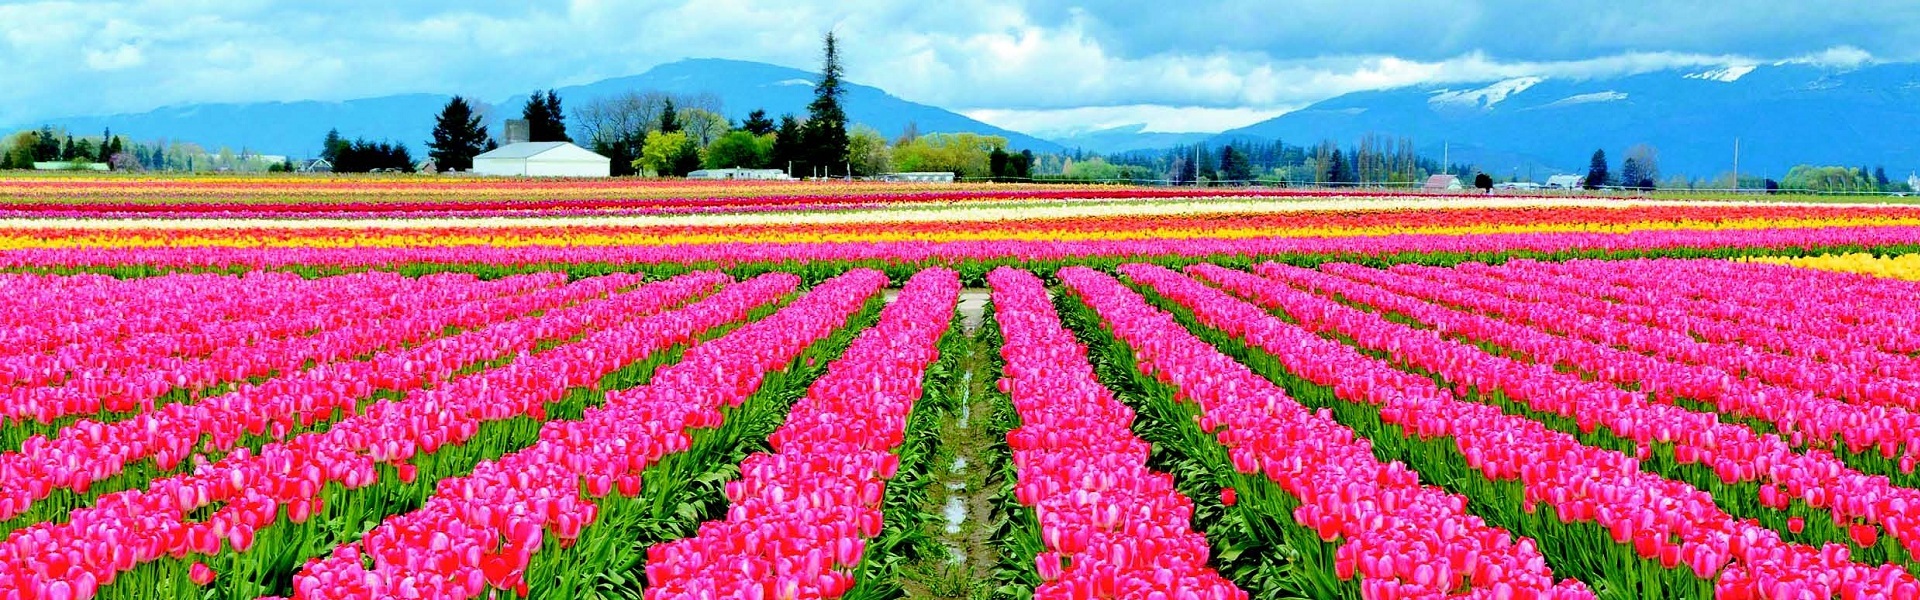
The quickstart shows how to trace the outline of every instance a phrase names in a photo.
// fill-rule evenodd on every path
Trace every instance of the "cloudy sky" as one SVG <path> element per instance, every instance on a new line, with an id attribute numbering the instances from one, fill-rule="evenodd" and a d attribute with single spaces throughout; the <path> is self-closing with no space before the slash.
<path id="1" fill-rule="evenodd" d="M 133 112 L 179 103 L 308 99 L 335 100 L 408 92 L 462 93 L 494 101 L 536 87 L 570 85 L 641 72 L 654 65 L 690 57 L 734 58 L 814 69 L 820 34 L 831 29 L 843 35 L 849 79 L 1010 128 L 1040 133 L 1145 122 L 1153 131 L 1216 131 L 1241 126 L 1346 92 L 1417 84 L 1482 81 L 1520 75 L 1597 76 L 1670 67 L 1791 60 L 1842 62 L 1920 60 L 1920 3 L 1913 0 L 1636 0 L 1588 1 L 1516 0 L 1222 0 L 1067 2 L 1052 0 L 822 0 L 744 1 L 575 0 L 570 2 L 349 0 L 274 2 L 259 0 L 163 0 L 0 3 L 0 124 L 61 116 Z"/>

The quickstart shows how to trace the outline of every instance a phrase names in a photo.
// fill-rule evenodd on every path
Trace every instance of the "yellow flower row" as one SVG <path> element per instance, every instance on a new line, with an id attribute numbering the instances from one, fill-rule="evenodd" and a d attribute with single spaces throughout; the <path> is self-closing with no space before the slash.
<path id="1" fill-rule="evenodd" d="M 1920 254 L 1910 254 L 1888 257 L 1881 257 L 1863 253 L 1840 255 L 1825 255 L 1810 257 L 1762 257 L 1750 259 L 1755 262 L 1778 264 L 1807 268 L 1860 274 L 1911 281 L 1920 281 Z"/>

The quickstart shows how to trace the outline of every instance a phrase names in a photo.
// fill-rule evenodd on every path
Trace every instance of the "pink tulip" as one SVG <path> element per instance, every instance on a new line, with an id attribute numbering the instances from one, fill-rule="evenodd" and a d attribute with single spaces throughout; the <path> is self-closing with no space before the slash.
<path id="1" fill-rule="evenodd" d="M 297 578 L 352 580 L 375 574 L 388 581 L 412 580 L 423 597 L 472 598 L 489 588 L 523 592 L 529 587 L 525 570 L 533 555 L 557 543 L 565 546 L 590 530 L 598 514 L 597 498 L 581 495 L 584 480 L 603 475 L 628 483 L 666 454 L 687 449 L 690 429 L 718 427 L 721 406 L 736 406 L 756 390 L 765 373 L 790 363 L 809 345 L 827 336 L 887 283 L 884 274 L 858 269 L 820 285 L 766 319 L 741 326 L 725 336 L 693 346 L 679 362 L 659 370 L 648 385 L 609 393 L 603 405 L 589 410 L 583 420 L 547 422 L 534 446 L 477 467 L 471 475 L 439 481 L 434 496 L 420 509 L 388 519 L 357 542 L 339 547 L 329 558 L 307 564 Z M 773 273 L 734 287 L 637 329 L 663 335 L 659 342 L 690 339 L 695 333 L 743 318 L 748 312 L 790 290 L 799 281 L 790 275 Z M 591 346 L 615 354 L 605 358 L 595 353 L 596 370 L 573 375 L 578 383 L 561 382 L 549 394 L 556 400 L 568 386 L 586 385 L 661 346 L 637 345 L 642 340 L 622 339 L 623 343 Z M 379 597 L 371 590 L 318 588 L 297 598 Z M 649 549 L 650 563 L 662 550 Z"/>
<path id="2" fill-rule="evenodd" d="M 1287 323 L 1222 292 L 1162 268 L 1129 264 L 1120 271 L 1195 310 L 1202 322 L 1238 335 L 1275 356 L 1291 371 L 1313 382 L 1333 387 L 1343 400 L 1381 405 L 1383 418 L 1419 435 L 1452 436 L 1463 455 L 1479 455 L 1476 468 L 1489 479 L 1517 479 L 1523 484 L 1528 504 L 1545 503 L 1564 520 L 1592 521 L 1608 529 L 1621 543 L 1631 543 L 1636 553 L 1676 566 L 1686 560 L 1697 573 L 1725 570 L 1720 583 L 1731 588 L 1749 574 L 1768 579 L 1812 572 L 1820 578 L 1815 594 L 1834 595 L 1841 585 L 1857 585 L 1869 595 L 1887 594 L 1915 580 L 1896 565 L 1865 566 L 1808 546 L 1783 542 L 1776 533 L 1722 513 L 1705 492 L 1640 471 L 1629 456 L 1584 446 L 1574 438 L 1487 405 L 1458 400 L 1425 377 L 1403 371 L 1300 326 Z M 1378 316 L 1317 300 L 1290 314 L 1309 327 L 1352 325 Z M 1711 548 L 1730 539 L 1742 540 L 1729 554 L 1685 552 L 1688 548 Z M 1282 286 L 1265 286 L 1275 297 L 1302 298 L 1302 293 Z M 1822 471 L 1836 474 L 1837 465 Z M 1678 428 L 1661 430 L 1677 435 Z"/>
<path id="3" fill-rule="evenodd" d="M 189 568 L 189 577 L 195 585 L 205 586 L 210 584 L 214 581 L 216 574 L 212 569 L 203 563 L 196 562 Z"/>

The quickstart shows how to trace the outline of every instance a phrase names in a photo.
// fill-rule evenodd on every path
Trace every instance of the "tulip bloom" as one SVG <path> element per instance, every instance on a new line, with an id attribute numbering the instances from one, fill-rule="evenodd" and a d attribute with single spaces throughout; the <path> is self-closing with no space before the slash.
<path id="1" fill-rule="evenodd" d="M 475 598 L 489 589 L 524 591 L 533 556 L 551 544 L 572 544 L 599 516 L 598 496 L 616 489 L 629 496 L 637 491 L 641 472 L 668 454 L 683 451 L 691 445 L 691 429 L 719 427 L 724 406 L 737 406 L 754 393 L 768 371 L 790 363 L 811 344 L 828 336 L 886 284 L 886 277 L 875 270 L 856 270 L 829 280 L 767 318 L 741 326 L 722 337 L 693 346 L 678 363 L 660 369 L 647 385 L 609 393 L 603 405 L 588 410 L 582 420 L 554 420 L 542 425 L 539 443 L 476 468 L 471 475 L 439 481 L 434 496 L 420 509 L 389 518 L 358 541 L 337 547 L 329 557 L 307 564 L 294 579 L 295 598 L 381 598 L 390 592 L 367 581 L 408 581 L 423 598 Z M 723 292 L 701 308 L 710 316 L 737 319 L 768 299 L 764 292 L 790 288 L 796 281 L 791 275 L 775 274 L 756 279 L 764 285 L 743 295 Z"/>
<path id="2" fill-rule="evenodd" d="M 768 438 L 774 452 L 751 455 L 741 465 L 741 478 L 725 486 L 730 509 L 725 520 L 702 523 L 698 535 L 648 548 L 646 597 L 680 599 L 704 590 L 746 590 L 758 582 L 791 582 L 780 593 L 789 598 L 837 598 L 851 588 L 867 542 L 880 533 L 886 485 L 900 464 L 893 450 L 901 444 L 927 368 L 939 359 L 937 346 L 957 306 L 960 285 L 956 272 L 935 267 L 917 274 L 903 286 L 897 299 L 882 310 L 878 323 L 861 333 L 794 406 L 783 425 Z"/>

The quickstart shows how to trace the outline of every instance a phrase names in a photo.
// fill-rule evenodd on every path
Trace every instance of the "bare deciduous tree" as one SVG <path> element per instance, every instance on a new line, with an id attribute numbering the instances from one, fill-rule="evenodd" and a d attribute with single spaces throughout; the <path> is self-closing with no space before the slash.
<path id="1" fill-rule="evenodd" d="M 583 140 L 606 143 L 636 139 L 641 133 L 659 130 L 661 111 L 670 99 L 679 111 L 685 112 L 696 109 L 719 115 L 722 110 L 722 101 L 712 93 L 692 94 L 675 94 L 657 91 L 625 93 L 591 100 L 574 109 L 574 127 L 584 133 Z"/>
<path id="2" fill-rule="evenodd" d="M 1641 180 L 1657 182 L 1659 180 L 1658 149 L 1643 143 L 1630 147 L 1627 151 L 1624 159 L 1634 161 L 1638 167 Z M 1638 185 L 1642 182 L 1626 182 L 1630 186 Z"/>

